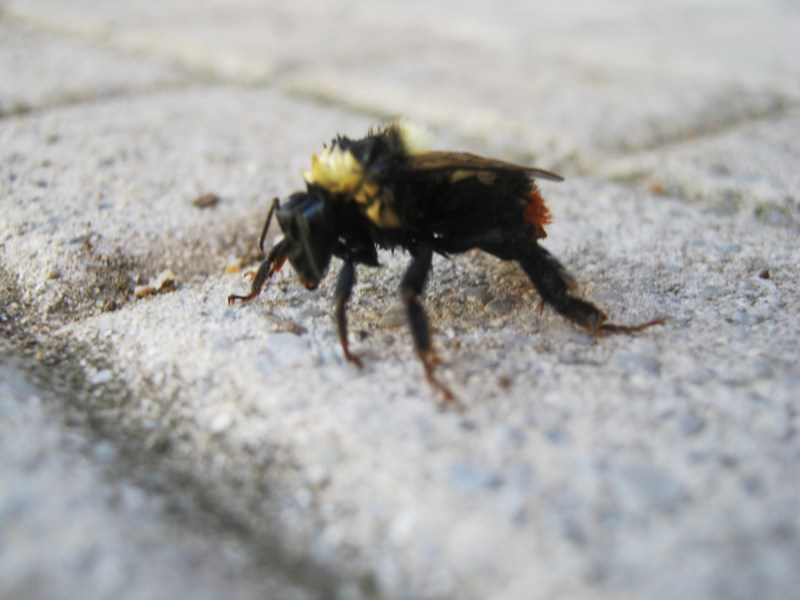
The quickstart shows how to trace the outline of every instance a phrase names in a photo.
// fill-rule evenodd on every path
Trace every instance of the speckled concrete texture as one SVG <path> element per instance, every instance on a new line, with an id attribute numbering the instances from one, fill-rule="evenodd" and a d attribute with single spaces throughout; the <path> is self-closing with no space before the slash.
<path id="1" fill-rule="evenodd" d="M 800 76 L 800 6 L 792 2 L 562 3 L 339 2 L 133 3 L 9 1 L 0 15 L 0 248 L 1 330 L 26 370 L 0 370 L 8 391 L 2 430 L 27 442 L 0 445 L 4 468 L 0 473 L 0 593 L 36 599 L 52 588 L 87 597 L 157 598 L 161 574 L 147 575 L 152 543 L 173 566 L 168 588 L 195 597 L 446 598 L 785 599 L 800 586 L 800 416 L 799 204 Z M 230 307 L 225 297 L 248 289 L 247 270 L 269 201 L 297 190 L 312 152 L 337 133 L 360 135 L 374 122 L 404 114 L 432 125 L 439 147 L 468 150 L 560 171 L 568 181 L 540 184 L 555 219 L 544 245 L 568 266 L 582 293 L 623 324 L 663 317 L 666 323 L 633 336 L 593 338 L 542 307 L 530 283 L 515 266 L 475 252 L 435 261 L 424 299 L 442 362 L 437 373 L 460 399 L 461 408 L 442 407 L 413 352 L 396 290 L 409 256 L 382 252 L 380 269 L 361 268 L 350 307 L 351 347 L 366 363 L 361 371 L 343 359 L 331 315 L 336 266 L 317 292 L 306 291 L 287 267 L 256 302 Z M 150 508 L 105 507 L 104 494 L 118 485 Z M 92 440 L 77 450 L 60 441 L 65 421 Z M 71 522 L 102 532 L 95 541 L 64 533 Z M 65 476 L 60 454 L 76 457 L 80 476 Z M 53 398 L 48 410 L 23 408 L 30 396 Z M 143 513 L 143 529 L 132 546 L 125 531 Z M 33 531 L 64 538 L 60 545 L 37 543 Z M 96 562 L 60 560 L 75 552 L 91 552 Z M 68 501 L 46 503 L 67 481 Z M 193 201 L 206 193 L 219 200 L 204 208 Z M 25 455 L 51 457 L 32 469 Z"/>

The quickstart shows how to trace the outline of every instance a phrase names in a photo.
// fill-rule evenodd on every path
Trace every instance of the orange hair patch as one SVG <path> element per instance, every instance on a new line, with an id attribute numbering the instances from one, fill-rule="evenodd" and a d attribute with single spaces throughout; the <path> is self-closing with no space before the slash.
<path id="1" fill-rule="evenodd" d="M 541 239 L 547 237 L 543 226 L 552 222 L 552 216 L 538 188 L 535 187 L 525 195 L 530 202 L 524 207 L 523 218 L 525 222 L 534 227 L 537 239 Z"/>

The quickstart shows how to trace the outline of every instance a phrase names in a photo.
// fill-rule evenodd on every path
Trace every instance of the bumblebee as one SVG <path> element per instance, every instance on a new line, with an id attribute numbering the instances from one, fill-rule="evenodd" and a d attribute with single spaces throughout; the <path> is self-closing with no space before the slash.
<path id="1" fill-rule="evenodd" d="M 315 290 L 325 275 L 334 256 L 343 261 L 334 293 L 335 318 L 344 358 L 361 367 L 361 360 L 349 350 L 346 308 L 356 279 L 357 265 L 379 266 L 377 248 L 405 249 L 412 257 L 399 286 L 414 344 L 428 380 L 449 401 L 454 395 L 434 376 L 437 359 L 432 347 L 430 327 L 420 298 L 430 272 L 434 252 L 446 256 L 477 248 L 503 260 L 516 261 L 531 281 L 544 303 L 591 334 L 632 333 L 662 322 L 655 320 L 636 325 L 619 325 L 608 322 L 606 314 L 590 302 L 570 294 L 571 279 L 559 261 L 539 244 L 552 217 L 534 180 L 563 181 L 561 176 L 541 169 L 525 167 L 468 153 L 429 150 L 424 131 L 401 121 L 370 132 L 361 140 L 338 136 L 319 154 L 312 157 L 310 170 L 304 172 L 305 190 L 293 193 L 283 205 L 276 197 L 269 209 L 259 241 L 261 252 L 273 215 L 284 233 L 257 270 L 247 295 L 229 295 L 228 304 L 251 301 L 259 295 L 267 282 L 288 260 L 306 289 Z"/>

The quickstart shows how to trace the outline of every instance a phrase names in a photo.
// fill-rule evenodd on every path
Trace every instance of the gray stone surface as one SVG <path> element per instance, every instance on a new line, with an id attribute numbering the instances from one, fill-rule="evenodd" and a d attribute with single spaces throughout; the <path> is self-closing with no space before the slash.
<path id="1" fill-rule="evenodd" d="M 319 590 L 310 589 L 308 583 L 288 583 L 284 572 L 262 562 L 235 536 L 208 525 L 198 527 L 196 511 L 194 527 L 187 527 L 179 505 L 165 501 L 166 497 L 149 494 L 116 474 L 122 462 L 117 448 L 110 440 L 91 442 L 83 428 L 63 426 L 60 416 L 64 407 L 52 406 L 58 399 L 32 385 L 19 367 L 1 364 L 0 375 L 0 558 L 0 598 L 114 598 L 127 599 L 177 597 L 205 599 L 232 598 L 317 598 Z M 4 362 L 15 363 L 3 350 Z"/>
<path id="2" fill-rule="evenodd" d="M 55 104 L 79 103 L 99 97 L 145 92 L 149 90 L 182 85 L 187 81 L 182 72 L 165 61 L 126 54 L 102 45 L 89 45 L 79 40 L 56 35 L 16 19 L 2 19 L 0 23 L 0 70 L 5 76 L 0 79 L 0 115 L 22 113 Z"/>
<path id="3" fill-rule="evenodd" d="M 721 213 L 741 212 L 761 222 L 791 228 L 797 231 L 800 224 L 800 173 L 792 166 L 800 160 L 795 138 L 800 128 L 800 112 L 787 109 L 785 113 L 766 119 L 747 122 L 707 139 L 682 142 L 658 149 L 609 160 L 595 168 L 596 174 L 630 184 L 653 193 L 673 196 L 709 207 Z"/>
<path id="4" fill-rule="evenodd" d="M 2 330 L 17 351 L 39 364 L 29 372 L 111 450 L 138 460 L 104 462 L 91 445 L 75 460 L 82 475 L 70 478 L 58 461 L 37 471 L 24 458 L 47 452 L 61 426 L 49 412 L 34 414 L 26 434 L 12 408 L 4 430 L 29 442 L 0 447 L 5 463 L 0 508 L 29 491 L 31 499 L 13 542 L 0 544 L 0 571 L 20 597 L 45 597 L 38 590 L 67 589 L 81 595 L 123 589 L 132 597 L 159 598 L 158 575 L 148 575 L 148 544 L 163 544 L 165 560 L 176 565 L 173 589 L 251 598 L 265 590 L 280 597 L 393 598 L 790 598 L 800 584 L 800 439 L 797 434 L 800 366 L 798 187 L 798 6 L 793 2 L 593 3 L 508 3 L 502 10 L 480 3 L 180 2 L 134 3 L 31 0 L 7 3 L 1 20 L 0 105 L 13 107 L 0 122 L 0 270 Z M 366 361 L 362 371 L 343 361 L 330 314 L 335 270 L 316 294 L 304 290 L 288 270 L 277 276 L 258 303 L 230 308 L 224 298 L 249 284 L 230 268 L 253 248 L 269 198 L 296 190 L 310 154 L 337 132 L 359 135 L 378 117 L 405 113 L 438 126 L 440 143 L 563 170 L 567 183 L 541 185 L 555 218 L 545 245 L 571 268 L 582 291 L 621 323 L 665 316 L 666 324 L 633 337 L 592 338 L 541 307 L 528 281 L 512 266 L 476 253 L 436 260 L 425 299 L 442 363 L 439 372 L 461 400 L 463 411 L 441 409 L 414 356 L 395 290 L 408 257 L 382 253 L 383 269 L 361 269 L 351 306 L 352 346 Z M 125 547 L 138 508 L 105 509 L 92 470 L 105 468 L 111 483 L 139 497 L 146 508 L 140 543 Z M 94 542 L 63 534 L 75 515 L 87 527 L 109 531 Z M 65 540 L 56 546 L 24 545 L 33 529 Z M 175 522 L 157 503 L 194 498 Z M 60 561 L 81 551 L 88 543 L 97 569 Z M 220 529 L 239 553 L 232 560 L 212 538 Z M 18 64 L 38 64 L 45 76 L 14 76 Z M 64 502 L 47 503 L 66 478 L 74 482 Z M 221 198 L 214 207 L 198 208 L 192 200 L 209 192 Z M 49 454 L 76 456 L 59 442 Z M 157 491 L 142 474 L 158 473 Z M 75 56 L 63 69 L 53 56 Z M 195 563 L 207 579 L 190 579 Z"/>

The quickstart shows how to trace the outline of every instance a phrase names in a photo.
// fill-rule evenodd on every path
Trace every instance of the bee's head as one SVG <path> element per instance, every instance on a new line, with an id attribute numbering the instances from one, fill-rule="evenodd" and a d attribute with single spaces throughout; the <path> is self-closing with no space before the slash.
<path id="1" fill-rule="evenodd" d="M 277 210 L 276 217 L 288 243 L 287 257 L 303 284 L 309 289 L 315 289 L 323 278 L 329 265 L 336 238 L 333 231 L 324 195 L 313 192 L 296 192 L 289 197 L 288 201 Z"/>

